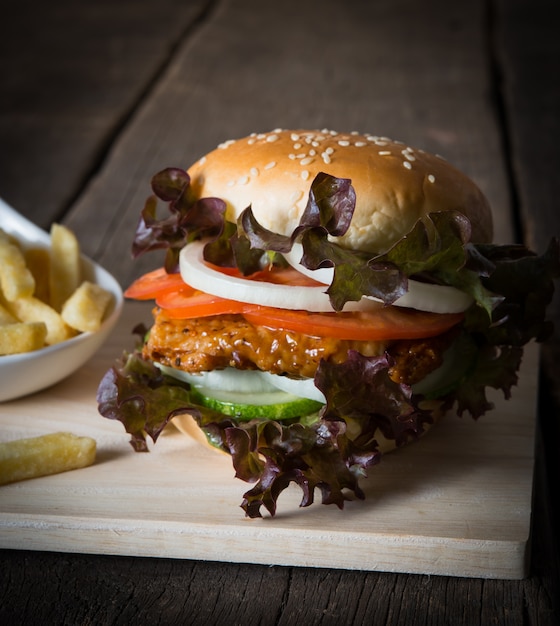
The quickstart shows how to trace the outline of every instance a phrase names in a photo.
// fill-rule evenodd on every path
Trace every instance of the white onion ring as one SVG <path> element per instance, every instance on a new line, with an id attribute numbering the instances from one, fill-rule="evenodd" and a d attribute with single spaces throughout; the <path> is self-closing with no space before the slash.
<path id="1" fill-rule="evenodd" d="M 197 373 L 191 373 L 155 362 L 156 366 L 165 374 L 172 376 L 197 388 L 212 389 L 226 392 L 249 393 L 254 394 L 274 391 L 278 388 L 269 381 L 265 377 L 261 376 L 262 372 L 258 370 L 240 370 L 230 367 L 219 370 L 215 370 Z"/>
<path id="2" fill-rule="evenodd" d="M 472 304 L 473 298 L 469 295 L 452 286 L 425 283 L 408 279 L 408 292 L 391 304 L 395 306 L 411 308 L 418 310 L 439 313 L 459 313 L 464 311 Z M 327 285 L 332 282 L 335 268 L 329 267 L 312 270 L 304 267 L 301 263 L 303 248 L 301 244 L 295 242 L 290 252 L 282 254 L 288 263 L 303 274 Z M 381 302 L 381 300 L 368 296 L 364 296 L 365 299 Z"/>
<path id="3" fill-rule="evenodd" d="M 324 286 L 298 286 L 256 281 L 230 276 L 212 268 L 205 263 L 203 257 L 204 242 L 196 241 L 190 243 L 181 250 L 179 262 L 181 276 L 186 283 L 195 289 L 220 297 L 245 303 L 294 310 L 303 310 L 317 312 L 334 312 Z M 345 308 L 346 312 L 356 310 L 360 311 L 376 309 L 380 303 L 363 299 L 359 302 L 348 302 Z"/>
<path id="4" fill-rule="evenodd" d="M 225 394 L 229 393 L 255 395 L 272 393 L 276 391 L 282 391 L 297 397 L 315 400 L 322 403 L 326 402 L 324 395 L 315 385 L 313 379 L 309 378 L 303 379 L 293 379 L 258 370 L 239 370 L 229 367 L 224 369 L 196 374 L 187 372 L 157 363 L 155 364 L 162 372 L 175 378 L 188 383 L 201 390 L 207 390 L 218 391 Z"/>
<path id="5" fill-rule="evenodd" d="M 180 272 L 184 281 L 192 287 L 201 291 L 224 298 L 246 303 L 293 310 L 304 310 L 316 312 L 334 312 L 324 286 L 297 286 L 255 281 L 230 276 L 212 268 L 204 262 L 203 253 L 205 242 L 196 240 L 184 247 L 180 253 Z M 471 296 L 451 286 L 429 284 L 409 279 L 407 292 L 392 304 L 396 306 L 437 313 L 457 313 L 465 311 L 473 302 Z M 284 255 L 289 264 L 306 276 L 313 278 L 326 285 L 332 281 L 334 268 L 322 268 L 318 270 L 310 270 L 301 265 L 302 248 L 300 244 L 295 244 L 290 252 Z M 344 311 L 365 311 L 378 308 L 383 301 L 374 297 L 364 296 L 359 302 L 351 301 L 345 304 Z"/>
<path id="6" fill-rule="evenodd" d="M 286 376 L 281 376 L 273 374 L 269 372 L 262 371 L 260 373 L 264 379 L 268 381 L 272 385 L 281 390 L 296 396 L 317 401 L 322 403 L 326 402 L 325 396 L 315 385 L 314 380 L 310 378 L 300 379 L 293 379 Z"/>

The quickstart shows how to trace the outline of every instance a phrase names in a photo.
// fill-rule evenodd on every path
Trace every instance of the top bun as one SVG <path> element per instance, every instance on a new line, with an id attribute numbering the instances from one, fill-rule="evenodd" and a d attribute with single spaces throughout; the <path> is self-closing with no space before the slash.
<path id="1" fill-rule="evenodd" d="M 191 180 L 190 192 L 196 197 L 220 197 L 227 203 L 226 219 L 234 222 L 244 209 L 251 206 L 257 221 L 269 230 L 289 236 L 297 225 L 305 208 L 313 179 L 320 172 L 351 180 L 356 193 L 356 207 L 350 227 L 345 235 L 337 239 L 338 243 L 352 249 L 382 253 L 411 230 L 418 219 L 429 212 L 458 210 L 471 220 L 473 242 L 489 242 L 492 238 L 492 219 L 489 204 L 479 188 L 467 177 L 441 158 L 384 137 L 330 131 L 278 130 L 267 133 L 253 134 L 242 139 L 227 141 L 201 159 L 188 170 Z"/>

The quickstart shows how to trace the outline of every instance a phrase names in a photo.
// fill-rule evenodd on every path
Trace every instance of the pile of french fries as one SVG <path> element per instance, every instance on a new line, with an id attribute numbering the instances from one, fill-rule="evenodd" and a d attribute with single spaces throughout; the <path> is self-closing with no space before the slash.
<path id="1" fill-rule="evenodd" d="M 83 279 L 79 243 L 71 230 L 61 224 L 53 224 L 50 232 L 51 238 L 50 248 L 26 248 L 0 228 L 0 356 L 28 352 L 64 341 L 82 332 L 94 332 L 100 327 L 106 310 L 112 298 L 112 294 L 98 285 Z"/>

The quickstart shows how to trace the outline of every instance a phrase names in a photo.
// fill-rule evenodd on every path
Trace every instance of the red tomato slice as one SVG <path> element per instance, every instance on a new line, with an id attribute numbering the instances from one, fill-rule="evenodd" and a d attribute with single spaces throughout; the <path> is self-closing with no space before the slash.
<path id="1" fill-rule="evenodd" d="M 303 333 L 309 335 L 350 340 L 373 340 L 419 339 L 438 335 L 450 329 L 463 319 L 463 314 L 442 314 L 418 311 L 389 306 L 370 312 L 315 313 L 303 311 L 296 311 L 266 307 L 256 307 L 252 310 L 247 309 L 243 315 L 251 324 Z"/>
<path id="2" fill-rule="evenodd" d="M 191 319 L 199 317 L 204 317 L 223 314 L 235 314 L 242 313 L 248 305 L 235 301 L 222 298 L 192 289 L 187 286 L 185 290 L 163 293 L 156 297 L 156 305 L 165 311 L 167 317 L 175 319 Z"/>
<path id="3" fill-rule="evenodd" d="M 153 299 L 160 294 L 180 289 L 186 286 L 179 273 L 168 274 L 164 268 L 160 268 L 143 275 L 137 279 L 128 287 L 124 293 L 125 297 L 138 300 L 144 300 Z"/>

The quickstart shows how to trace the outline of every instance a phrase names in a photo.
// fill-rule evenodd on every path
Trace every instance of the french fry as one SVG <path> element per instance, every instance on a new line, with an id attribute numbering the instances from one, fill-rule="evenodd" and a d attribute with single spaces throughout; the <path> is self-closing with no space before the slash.
<path id="1" fill-rule="evenodd" d="M 111 300 L 111 293 L 99 286 L 88 281 L 84 281 L 72 295 L 65 302 L 62 309 L 61 316 L 65 323 L 69 326 L 81 332 L 93 332 L 99 329 L 105 312 Z"/>
<path id="2" fill-rule="evenodd" d="M 35 297 L 19 298 L 13 302 L 8 303 L 9 310 L 14 315 L 22 322 L 44 322 L 47 329 L 47 334 L 45 340 L 45 344 L 52 345 L 64 341 L 77 334 L 63 320 L 59 313 L 51 307 Z"/>
<path id="3" fill-rule="evenodd" d="M 86 467 L 94 463 L 96 454 L 96 441 L 89 437 L 79 437 L 69 432 L 58 432 L 50 434 L 0 443 L 0 485 L 9 483 Z"/>
<path id="4" fill-rule="evenodd" d="M 35 322 L 27 323 L 17 322 L 0 326 L 0 355 L 18 354 L 33 351 L 44 347 L 47 333 L 46 325 L 42 322 Z"/>
<path id="5" fill-rule="evenodd" d="M 35 282 L 33 277 L 26 265 L 22 251 L 14 244 L 9 242 L 8 238 L 2 237 L 0 240 L 0 286 L 6 300 L 13 301 L 19 298 L 32 296 L 35 288 Z"/>
<path id="6" fill-rule="evenodd" d="M 35 287 L 34 296 L 45 303 L 50 304 L 49 287 L 50 250 L 45 248 L 31 248 L 23 252 L 27 266 L 34 278 L 35 282 Z"/>
<path id="7" fill-rule="evenodd" d="M 61 224 L 53 224 L 51 228 L 51 253 L 49 275 L 49 282 L 50 304 L 56 311 L 60 312 L 64 303 L 81 283 L 81 265 L 79 244 L 73 232 Z"/>
<path id="8" fill-rule="evenodd" d="M 18 322 L 18 319 L 13 315 L 10 312 L 0 301 L 0 333 L 2 333 L 2 327 L 5 325 L 12 324 Z"/>

